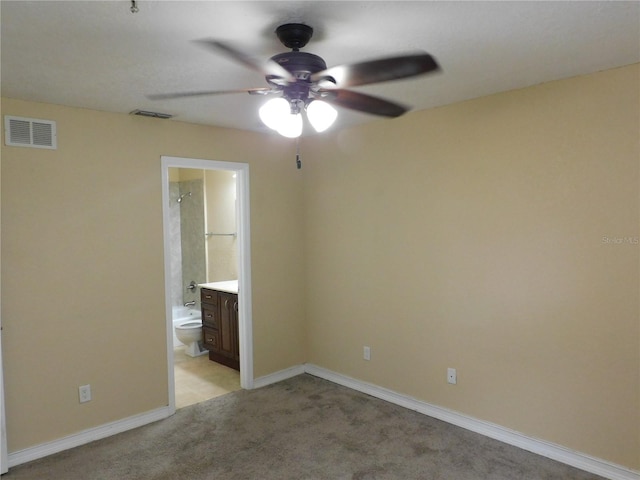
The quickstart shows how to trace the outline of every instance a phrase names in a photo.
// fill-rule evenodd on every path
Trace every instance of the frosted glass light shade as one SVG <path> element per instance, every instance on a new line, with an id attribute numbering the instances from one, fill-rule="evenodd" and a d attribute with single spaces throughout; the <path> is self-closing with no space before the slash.
<path id="1" fill-rule="evenodd" d="M 284 97 L 279 97 L 267 101 L 259 110 L 259 114 L 260 118 L 266 126 L 276 131 L 283 136 L 290 138 L 295 138 L 300 136 L 302 132 L 303 123 L 301 114 L 292 114 L 289 102 Z"/>
<path id="2" fill-rule="evenodd" d="M 277 129 L 278 133 L 286 137 L 291 138 L 295 138 L 300 136 L 302 132 L 303 125 L 302 116 L 300 113 L 296 114 L 291 114 L 289 113 L 281 119 L 279 127 Z"/>
<path id="3" fill-rule="evenodd" d="M 259 117 L 266 126 L 274 130 L 278 130 L 287 117 L 291 115 L 291 109 L 288 101 L 281 97 L 269 99 L 259 110 Z"/>
<path id="4" fill-rule="evenodd" d="M 337 117 L 337 110 L 324 101 L 314 100 L 307 107 L 307 117 L 314 129 L 318 132 L 322 132 L 329 128 L 335 121 Z"/>

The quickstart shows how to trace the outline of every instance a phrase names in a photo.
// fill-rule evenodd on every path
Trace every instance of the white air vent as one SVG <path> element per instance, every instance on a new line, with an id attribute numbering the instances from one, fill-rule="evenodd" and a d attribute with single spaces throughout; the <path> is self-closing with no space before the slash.
<path id="1" fill-rule="evenodd" d="M 57 149 L 56 125 L 55 121 L 9 116 L 5 116 L 5 145 L 10 146 L 17 146 L 50 149 Z"/>

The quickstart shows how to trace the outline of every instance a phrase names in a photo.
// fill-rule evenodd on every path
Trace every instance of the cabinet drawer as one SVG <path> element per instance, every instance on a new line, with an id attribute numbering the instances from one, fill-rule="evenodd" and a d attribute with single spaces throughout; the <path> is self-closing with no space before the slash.
<path id="1" fill-rule="evenodd" d="M 210 305 L 217 306 L 217 292 L 212 290 L 202 288 L 201 291 L 201 304 L 206 304 Z"/>
<path id="2" fill-rule="evenodd" d="M 215 329 L 219 329 L 219 325 L 218 310 L 214 307 L 206 305 L 202 305 L 202 319 L 203 325 L 207 326 L 207 327 Z"/>
<path id="3" fill-rule="evenodd" d="M 207 327 L 203 327 L 204 347 L 211 350 L 218 350 L 220 343 L 220 335 L 219 331 Z"/>

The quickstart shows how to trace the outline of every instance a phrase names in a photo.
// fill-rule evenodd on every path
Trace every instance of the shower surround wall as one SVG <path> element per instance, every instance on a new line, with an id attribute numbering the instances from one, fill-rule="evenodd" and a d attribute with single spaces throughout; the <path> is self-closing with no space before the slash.
<path id="1" fill-rule="evenodd" d="M 171 279 L 171 306 L 183 305 L 182 282 L 182 258 L 181 235 L 181 206 L 177 201 L 180 196 L 180 187 L 179 182 L 169 182 L 169 195 L 170 199 L 169 218 L 170 253 Z"/>
<path id="2" fill-rule="evenodd" d="M 170 182 L 170 197 L 171 201 L 170 216 L 171 262 L 172 305 L 182 305 L 187 302 L 198 301 L 198 289 L 189 290 L 187 287 L 191 282 L 206 283 L 204 197 L 204 183 L 202 179 Z M 176 201 L 183 195 L 181 202 Z"/>

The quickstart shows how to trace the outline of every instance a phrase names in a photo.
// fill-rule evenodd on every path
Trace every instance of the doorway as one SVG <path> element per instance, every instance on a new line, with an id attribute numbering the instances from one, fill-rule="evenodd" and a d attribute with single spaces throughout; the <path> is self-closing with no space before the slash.
<path id="1" fill-rule="evenodd" d="M 164 236 L 165 285 L 165 306 L 166 314 L 169 404 L 171 411 L 175 412 L 176 402 L 174 364 L 174 346 L 172 311 L 176 300 L 172 296 L 173 289 L 172 280 L 176 275 L 176 265 L 172 265 L 171 244 L 171 214 L 170 169 L 198 169 L 207 172 L 211 171 L 228 172 L 235 174 L 236 217 L 236 231 L 237 251 L 238 297 L 238 329 L 240 357 L 240 387 L 249 390 L 253 387 L 253 362 L 252 339 L 250 248 L 249 181 L 249 164 L 190 158 L 162 156 L 161 159 L 162 169 L 163 230 Z"/>

